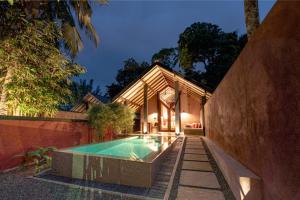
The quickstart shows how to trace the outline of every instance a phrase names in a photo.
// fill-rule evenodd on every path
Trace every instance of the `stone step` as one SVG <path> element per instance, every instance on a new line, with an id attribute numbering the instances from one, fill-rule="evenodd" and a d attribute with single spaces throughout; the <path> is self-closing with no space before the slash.
<path id="1" fill-rule="evenodd" d="M 184 156 L 183 160 L 192 161 L 209 161 L 207 155 L 193 154 L 189 154 L 185 153 Z"/>
<path id="2" fill-rule="evenodd" d="M 185 153 L 194 154 L 207 154 L 205 150 L 203 149 L 185 149 Z"/>
<path id="3" fill-rule="evenodd" d="M 221 191 L 208 189 L 196 188 L 191 187 L 179 186 L 178 191 L 177 200 L 225 200 L 223 193 Z"/>
<path id="4" fill-rule="evenodd" d="M 204 172 L 194 171 L 182 170 L 180 175 L 180 179 L 179 183 L 180 185 L 196 187 L 201 187 L 215 189 L 219 189 L 221 188 L 216 176 L 215 175 L 214 173 L 210 172 Z"/>
<path id="5" fill-rule="evenodd" d="M 182 168 L 184 170 L 195 170 L 204 171 L 208 171 L 212 172 L 213 170 L 209 162 L 205 162 L 189 161 L 183 161 Z"/>

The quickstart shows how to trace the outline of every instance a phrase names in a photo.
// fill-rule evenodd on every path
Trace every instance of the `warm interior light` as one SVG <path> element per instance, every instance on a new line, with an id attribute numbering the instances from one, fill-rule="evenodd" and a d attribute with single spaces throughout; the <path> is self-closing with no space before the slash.
<path id="1" fill-rule="evenodd" d="M 189 113 L 185 112 L 181 112 L 181 116 L 182 118 L 186 118 L 189 117 Z"/>
<path id="2" fill-rule="evenodd" d="M 246 177 L 240 177 L 239 179 L 241 187 L 240 193 L 241 197 L 241 200 L 243 200 L 246 196 L 249 191 L 250 191 L 251 187 L 251 182 L 250 178 Z"/>
<path id="3" fill-rule="evenodd" d="M 164 119 L 168 119 L 168 114 L 169 113 L 165 112 L 163 114 Z"/>
<path id="4" fill-rule="evenodd" d="M 148 131 L 147 128 L 148 130 L 147 123 L 144 123 L 143 128 L 143 132 L 145 135 Z"/>
<path id="5" fill-rule="evenodd" d="M 156 113 L 152 113 L 151 116 L 154 122 L 155 121 L 158 119 L 158 114 Z"/>
<path id="6" fill-rule="evenodd" d="M 179 126 L 176 126 L 176 130 L 175 131 L 176 135 L 180 134 L 180 130 Z"/>

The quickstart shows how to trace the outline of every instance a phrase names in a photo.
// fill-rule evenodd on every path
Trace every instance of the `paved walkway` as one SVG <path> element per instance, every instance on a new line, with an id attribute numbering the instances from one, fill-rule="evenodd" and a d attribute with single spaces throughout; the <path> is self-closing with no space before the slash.
<path id="1" fill-rule="evenodd" d="M 194 136 L 188 136 L 187 139 L 186 144 L 184 148 L 184 152 L 180 175 L 177 197 L 178 200 L 225 200 L 225 198 L 220 185 L 217 177 L 213 170 L 211 161 L 209 161 L 207 150 L 206 150 L 200 137 Z"/>

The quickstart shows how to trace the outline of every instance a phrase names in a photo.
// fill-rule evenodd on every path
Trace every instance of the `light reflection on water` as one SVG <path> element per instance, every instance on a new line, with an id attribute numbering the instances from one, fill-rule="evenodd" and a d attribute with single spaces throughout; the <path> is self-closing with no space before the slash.
<path id="1" fill-rule="evenodd" d="M 175 141 L 176 137 L 172 136 L 161 136 L 145 135 L 140 136 L 136 136 L 128 138 L 107 142 L 77 147 L 69 149 L 69 151 L 77 153 L 92 154 L 108 156 L 112 157 L 123 158 L 133 160 L 138 160 L 143 161 L 147 160 L 163 151 L 174 141 Z"/>

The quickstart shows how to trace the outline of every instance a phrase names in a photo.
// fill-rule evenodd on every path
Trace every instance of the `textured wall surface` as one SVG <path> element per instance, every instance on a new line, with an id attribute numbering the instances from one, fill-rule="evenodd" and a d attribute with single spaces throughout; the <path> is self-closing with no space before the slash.
<path id="1" fill-rule="evenodd" d="M 20 154 L 21 154 L 33 148 L 38 147 L 55 146 L 58 148 L 68 147 L 80 144 L 85 144 L 89 142 L 92 131 L 85 122 L 74 122 L 52 121 L 43 121 L 21 120 L 0 120 L 0 171 L 16 166 L 23 160 L 14 156 Z"/>
<path id="2" fill-rule="evenodd" d="M 205 106 L 206 132 L 209 138 L 234 158 L 258 175 L 262 179 L 264 200 L 293 200 L 300 199 L 300 92 L 300 1 L 279 1 L 274 6 L 264 21 L 248 43 L 221 83 Z"/>
<path id="3" fill-rule="evenodd" d="M 54 116 L 54 118 L 69 119 L 73 119 L 86 120 L 88 116 L 86 113 L 70 112 L 64 111 L 61 111 L 57 112 Z"/>

